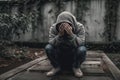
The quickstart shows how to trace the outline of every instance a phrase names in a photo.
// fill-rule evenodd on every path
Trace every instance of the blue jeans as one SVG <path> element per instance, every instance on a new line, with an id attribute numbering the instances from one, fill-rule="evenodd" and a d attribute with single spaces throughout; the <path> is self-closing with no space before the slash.
<path id="1" fill-rule="evenodd" d="M 55 67 L 62 67 L 62 68 L 66 67 L 71 68 L 72 67 L 79 68 L 82 62 L 85 60 L 86 56 L 86 47 L 84 46 L 80 46 L 76 48 L 64 49 L 58 48 L 60 47 L 55 47 L 50 44 L 47 44 L 45 48 L 46 53 L 48 57 L 48 58 L 53 66 L 53 67 L 57 68 Z"/>

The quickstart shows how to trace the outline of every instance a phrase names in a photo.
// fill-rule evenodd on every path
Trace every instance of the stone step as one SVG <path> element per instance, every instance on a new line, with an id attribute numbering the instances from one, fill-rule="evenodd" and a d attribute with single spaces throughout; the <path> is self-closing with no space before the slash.
<path id="1" fill-rule="evenodd" d="M 85 61 L 81 64 L 84 65 L 101 65 L 101 61 Z"/>
<path id="2" fill-rule="evenodd" d="M 86 57 L 86 61 L 101 61 L 101 58 L 92 58 L 88 57 L 87 59 Z"/>

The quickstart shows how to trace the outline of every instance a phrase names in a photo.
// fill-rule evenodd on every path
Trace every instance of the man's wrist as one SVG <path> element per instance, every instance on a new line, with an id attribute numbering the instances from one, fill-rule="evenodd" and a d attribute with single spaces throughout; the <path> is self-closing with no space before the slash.
<path id="1" fill-rule="evenodd" d="M 72 41 L 75 39 L 76 35 L 75 34 L 71 34 L 69 37 L 71 42 Z"/>

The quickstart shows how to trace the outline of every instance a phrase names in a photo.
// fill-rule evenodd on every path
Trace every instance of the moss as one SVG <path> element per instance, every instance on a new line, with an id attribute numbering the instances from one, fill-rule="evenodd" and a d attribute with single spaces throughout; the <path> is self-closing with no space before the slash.
<path id="1" fill-rule="evenodd" d="M 78 0 L 76 1 L 77 5 L 77 15 L 76 13 L 77 17 L 77 20 L 84 24 L 87 22 L 83 19 L 83 18 L 85 14 L 86 11 L 90 9 L 87 7 L 87 3 L 91 0 Z"/>
<path id="2" fill-rule="evenodd" d="M 116 39 L 115 34 L 115 32 L 117 24 L 117 15 L 119 3 L 120 1 L 118 0 L 106 0 L 105 5 L 106 13 L 104 21 L 106 26 L 105 28 L 105 32 L 104 33 L 108 42 L 109 40 L 110 42 L 115 40 Z"/>

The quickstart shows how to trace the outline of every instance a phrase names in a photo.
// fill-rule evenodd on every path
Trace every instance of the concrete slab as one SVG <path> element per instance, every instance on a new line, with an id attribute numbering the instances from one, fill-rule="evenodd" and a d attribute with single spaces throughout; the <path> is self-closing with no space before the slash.
<path id="1" fill-rule="evenodd" d="M 48 77 L 46 76 L 46 72 L 34 72 L 24 71 L 26 72 L 22 72 L 16 75 L 15 76 L 8 79 L 6 80 L 77 80 L 80 78 L 76 78 L 73 74 L 74 73 L 62 73 L 52 77 Z M 68 76 L 68 74 L 69 74 L 69 75 Z"/>
<path id="2" fill-rule="evenodd" d="M 84 72 L 89 72 L 87 73 L 92 72 L 99 72 L 97 73 L 101 72 L 99 73 L 103 72 L 102 73 L 104 72 L 100 67 L 101 62 L 99 61 L 86 61 L 81 65 L 81 69 L 82 68 L 86 71 Z M 29 68 L 28 70 L 31 71 L 47 71 L 51 69 L 52 67 L 49 60 L 47 59 L 45 60 L 44 60 Z"/>
<path id="3" fill-rule="evenodd" d="M 6 80 L 112 80 L 110 77 L 106 76 L 84 76 L 81 78 L 76 78 L 73 73 L 69 73 L 69 76 L 67 73 L 59 74 L 55 76 L 51 77 L 47 77 L 45 71 L 44 73 L 38 72 L 34 72 L 24 71 L 26 72 L 22 72 L 16 75 L 15 76 L 8 79 Z"/>
<path id="4" fill-rule="evenodd" d="M 51 78 L 47 77 L 46 77 L 45 73 L 35 72 L 23 71 L 25 72 L 22 72 L 8 79 L 9 80 L 49 80 Z"/>

